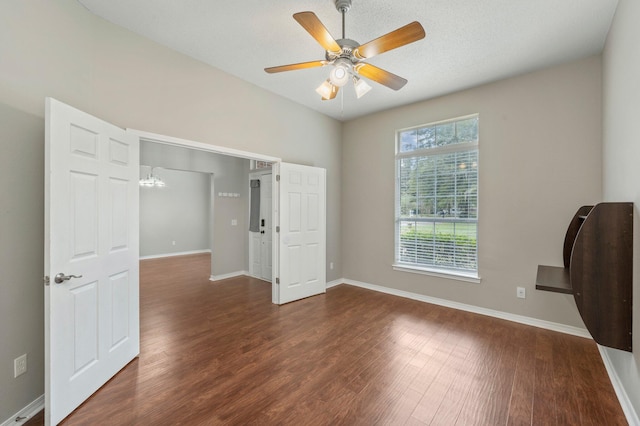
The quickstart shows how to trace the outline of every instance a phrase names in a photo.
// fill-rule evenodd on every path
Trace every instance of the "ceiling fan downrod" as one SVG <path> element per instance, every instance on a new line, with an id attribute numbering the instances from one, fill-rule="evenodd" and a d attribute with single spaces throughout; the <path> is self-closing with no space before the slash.
<path id="1" fill-rule="evenodd" d="M 345 15 L 348 11 L 350 8 L 352 4 L 352 0 L 335 0 L 335 5 L 337 10 L 341 13 L 342 17 L 342 39 L 345 39 Z"/>

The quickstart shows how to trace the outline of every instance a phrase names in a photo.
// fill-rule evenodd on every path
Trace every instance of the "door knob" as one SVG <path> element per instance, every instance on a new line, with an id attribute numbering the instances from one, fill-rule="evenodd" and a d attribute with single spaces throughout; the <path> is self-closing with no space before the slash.
<path id="1" fill-rule="evenodd" d="M 59 284 L 69 280 L 72 278 L 80 278 L 83 276 L 81 275 L 66 275 L 63 273 L 58 273 L 54 278 L 55 283 Z"/>
<path id="2" fill-rule="evenodd" d="M 265 231 L 263 230 L 262 229 L 261 234 L 265 234 Z"/>

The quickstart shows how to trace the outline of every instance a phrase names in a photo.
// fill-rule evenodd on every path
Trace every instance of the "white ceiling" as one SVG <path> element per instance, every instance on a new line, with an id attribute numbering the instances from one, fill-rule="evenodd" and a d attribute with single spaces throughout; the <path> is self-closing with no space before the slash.
<path id="1" fill-rule="evenodd" d="M 296 12 L 313 11 L 336 39 L 341 37 L 341 17 L 330 0 L 77 0 L 92 12 L 116 24 L 211 65 L 261 87 L 339 120 L 347 120 L 374 112 L 431 98 L 455 91 L 599 53 L 603 47 L 618 0 L 355 0 L 346 17 L 346 36 L 362 44 L 415 20 L 422 24 L 427 34 L 425 39 L 372 58 L 368 62 L 409 80 L 408 84 L 397 92 L 371 81 L 374 90 L 357 100 L 352 87 L 345 87 L 333 101 L 322 101 L 314 89 L 328 77 L 329 69 L 325 67 L 272 74 L 264 73 L 265 67 L 324 59 L 324 49 L 291 17 Z"/>

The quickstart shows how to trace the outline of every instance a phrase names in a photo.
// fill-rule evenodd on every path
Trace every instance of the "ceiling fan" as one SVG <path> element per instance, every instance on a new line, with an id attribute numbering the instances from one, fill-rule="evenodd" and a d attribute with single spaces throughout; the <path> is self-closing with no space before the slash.
<path id="1" fill-rule="evenodd" d="M 315 14 L 309 11 L 296 13 L 292 16 L 326 51 L 325 60 L 305 62 L 280 66 L 265 68 L 266 73 L 274 73 L 325 66 L 329 65 L 333 67 L 328 78 L 316 91 L 322 96 L 322 100 L 327 100 L 335 98 L 340 88 L 347 84 L 349 80 L 353 80 L 358 99 L 372 88 L 360 76 L 369 79 L 395 90 L 399 90 L 407 83 L 406 79 L 367 63 L 364 60 L 393 49 L 412 43 L 425 37 L 425 31 L 421 24 L 415 21 L 373 40 L 361 45 L 357 41 L 345 38 L 345 14 L 351 8 L 352 0 L 335 0 L 336 9 L 342 14 L 342 39 L 335 40 Z"/>

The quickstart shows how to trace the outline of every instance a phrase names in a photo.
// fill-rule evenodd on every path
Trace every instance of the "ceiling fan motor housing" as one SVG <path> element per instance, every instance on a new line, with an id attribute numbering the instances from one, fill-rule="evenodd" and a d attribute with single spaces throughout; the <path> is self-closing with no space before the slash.
<path id="1" fill-rule="evenodd" d="M 353 64 L 359 61 L 353 54 L 353 52 L 360 44 L 354 40 L 348 39 L 339 39 L 335 42 L 341 47 L 341 51 L 339 53 L 327 51 L 325 56 L 328 61 L 333 61 L 339 58 L 349 59 Z"/>

